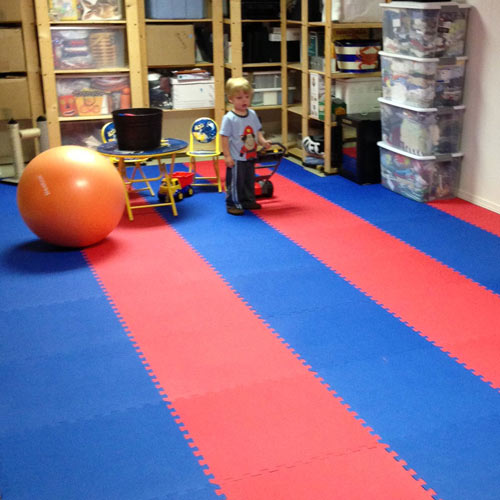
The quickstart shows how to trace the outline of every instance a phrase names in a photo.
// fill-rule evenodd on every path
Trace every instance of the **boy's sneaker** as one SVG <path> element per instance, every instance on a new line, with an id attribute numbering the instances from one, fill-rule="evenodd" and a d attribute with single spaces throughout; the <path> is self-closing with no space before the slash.
<path id="1" fill-rule="evenodd" d="M 242 206 L 246 209 L 254 210 L 257 209 L 261 209 L 262 207 L 259 203 L 255 202 L 251 203 L 245 204 Z"/>
<path id="2" fill-rule="evenodd" d="M 227 209 L 227 213 L 233 215 L 242 215 L 244 214 L 244 210 L 236 207 L 234 206 L 228 206 Z"/>

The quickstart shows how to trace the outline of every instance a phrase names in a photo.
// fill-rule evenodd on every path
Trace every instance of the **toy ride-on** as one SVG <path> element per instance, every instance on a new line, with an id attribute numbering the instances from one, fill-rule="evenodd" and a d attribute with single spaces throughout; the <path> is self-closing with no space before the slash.
<path id="1" fill-rule="evenodd" d="M 256 173 L 255 180 L 255 193 L 257 197 L 273 197 L 274 187 L 271 181 L 269 180 L 276 171 L 277 170 L 282 159 L 286 153 L 286 149 L 281 143 L 271 143 L 271 147 L 268 149 L 262 149 L 257 152 L 257 160 L 255 166 Z"/>
<path id="2" fill-rule="evenodd" d="M 174 172 L 169 175 L 170 181 L 170 186 L 173 195 L 176 202 L 182 201 L 186 197 L 191 197 L 194 193 L 192 185 L 194 178 L 194 172 Z M 168 183 L 167 178 L 164 178 L 159 186 L 158 197 L 161 202 L 165 202 L 168 194 Z"/>

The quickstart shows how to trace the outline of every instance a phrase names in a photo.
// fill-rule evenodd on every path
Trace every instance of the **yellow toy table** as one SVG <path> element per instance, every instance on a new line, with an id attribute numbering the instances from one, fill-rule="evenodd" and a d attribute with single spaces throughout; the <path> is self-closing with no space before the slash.
<path id="1" fill-rule="evenodd" d="M 97 151 L 103 155 L 118 160 L 118 169 L 124 182 L 126 195 L 126 207 L 129 220 L 133 221 L 133 216 L 132 211 L 136 209 L 159 206 L 171 206 L 173 214 L 177 217 L 177 211 L 173 193 L 175 190 L 175 181 L 172 180 L 162 160 L 170 155 L 171 159 L 171 173 L 173 169 L 176 153 L 186 148 L 187 142 L 177 139 L 169 138 L 162 140 L 161 146 L 153 150 L 141 151 L 128 151 L 120 150 L 116 141 L 110 141 L 98 146 Z M 134 189 L 138 191 L 146 189 L 151 193 L 152 189 L 149 183 L 153 181 L 163 180 L 166 182 L 168 187 L 166 201 L 153 204 L 137 205 L 131 205 L 129 197 L 129 191 L 133 186 L 134 183 L 145 183 L 147 187 Z M 147 159 L 152 159 L 157 158 L 159 170 L 158 176 L 152 177 L 147 177 L 142 170 L 142 162 Z M 126 161 L 136 163 L 131 176 L 127 176 Z M 137 172 L 140 176 L 136 177 Z"/>

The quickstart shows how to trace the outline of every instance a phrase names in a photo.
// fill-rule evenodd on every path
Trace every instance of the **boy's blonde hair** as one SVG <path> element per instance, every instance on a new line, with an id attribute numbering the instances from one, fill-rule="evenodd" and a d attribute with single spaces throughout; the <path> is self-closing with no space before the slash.
<path id="1" fill-rule="evenodd" d="M 234 77 L 228 79 L 226 83 L 226 93 L 227 97 L 232 97 L 242 91 L 243 92 L 251 95 L 253 93 L 253 89 L 251 85 L 248 80 L 242 77 Z"/>

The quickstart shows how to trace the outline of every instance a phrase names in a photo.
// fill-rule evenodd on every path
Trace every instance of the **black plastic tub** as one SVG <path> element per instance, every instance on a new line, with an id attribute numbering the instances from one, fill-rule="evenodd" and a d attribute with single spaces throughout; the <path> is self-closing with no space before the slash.
<path id="1" fill-rule="evenodd" d="M 162 124 L 162 110 L 154 108 L 128 108 L 126 109 L 119 109 L 112 112 L 118 146 L 120 150 L 136 151 L 151 150 L 161 146 Z"/>

